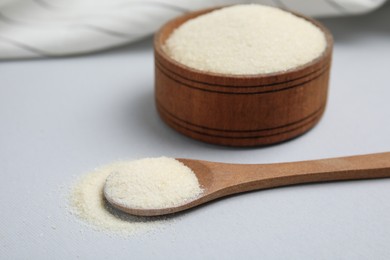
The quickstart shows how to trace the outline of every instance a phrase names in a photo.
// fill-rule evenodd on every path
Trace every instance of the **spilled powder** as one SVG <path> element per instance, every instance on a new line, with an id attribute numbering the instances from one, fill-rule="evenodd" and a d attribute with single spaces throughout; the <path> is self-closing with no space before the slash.
<path id="1" fill-rule="evenodd" d="M 193 200 L 197 198 L 202 192 L 197 178 L 191 169 L 179 161 L 173 158 L 162 157 L 158 158 L 148 158 L 130 162 L 124 168 L 116 170 L 107 179 L 105 190 L 106 194 L 117 204 L 125 207 L 137 209 L 158 209 L 178 206 Z"/>
<path id="2" fill-rule="evenodd" d="M 159 158 L 149 158 L 133 161 L 126 161 L 116 162 L 99 168 L 85 175 L 78 179 L 71 191 L 69 201 L 69 209 L 72 215 L 76 216 L 94 229 L 122 235 L 129 235 L 153 231 L 162 228 L 173 220 L 160 217 L 139 217 L 130 215 L 114 209 L 104 198 L 103 190 L 107 179 L 109 176 L 108 186 L 108 190 L 110 197 L 120 201 L 124 205 L 133 206 L 141 208 L 159 208 L 177 205 L 193 199 L 202 192 L 197 179 L 193 172 L 187 167 L 178 161 L 172 158 L 161 157 Z"/>
<path id="3" fill-rule="evenodd" d="M 107 177 L 113 172 L 126 168 L 128 162 L 116 162 L 97 169 L 81 177 L 75 184 L 71 191 L 69 203 L 69 209 L 71 214 L 76 216 L 95 230 L 118 234 L 121 235 L 129 235 L 148 232 L 161 228 L 166 224 L 166 220 L 159 218 L 145 218 L 133 216 L 123 213 L 111 207 L 106 201 L 103 196 L 103 188 Z"/>
<path id="4" fill-rule="evenodd" d="M 320 56 L 326 48 L 326 42 L 324 34 L 318 27 L 306 20 L 290 13 L 277 8 L 255 4 L 237 5 L 220 9 L 197 17 L 186 22 L 177 28 L 166 41 L 163 50 L 171 57 L 178 62 L 198 70 L 235 75 L 262 74 L 285 71 L 307 63 Z"/>

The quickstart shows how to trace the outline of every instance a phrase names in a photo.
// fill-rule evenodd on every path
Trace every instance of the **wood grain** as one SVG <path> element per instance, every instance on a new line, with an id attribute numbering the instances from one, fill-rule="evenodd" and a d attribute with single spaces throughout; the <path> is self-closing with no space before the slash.
<path id="1" fill-rule="evenodd" d="M 318 26 L 325 33 L 327 44 L 326 50 L 320 57 L 307 64 L 284 72 L 265 74 L 239 76 L 205 72 L 188 67 L 175 61 L 163 52 L 162 46 L 173 30 L 189 19 L 216 9 L 208 9 L 187 14 L 169 22 L 159 30 L 155 36 L 154 44 L 155 56 L 155 93 L 157 109 L 162 119 L 173 128 L 190 137 L 206 142 L 217 144 L 233 146 L 249 146 L 268 145 L 284 141 L 300 135 L 312 128 L 320 119 L 325 109 L 326 104 L 333 42 L 331 35 L 326 28 L 316 21 L 310 18 L 298 15 Z"/>

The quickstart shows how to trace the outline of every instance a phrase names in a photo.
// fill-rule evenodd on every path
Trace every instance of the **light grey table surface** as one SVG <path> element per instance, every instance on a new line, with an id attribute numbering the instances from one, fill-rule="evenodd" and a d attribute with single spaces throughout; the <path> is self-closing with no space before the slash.
<path id="1" fill-rule="evenodd" d="M 210 145 L 189 139 L 168 128 L 159 118 L 155 109 L 153 93 L 153 59 L 151 39 L 112 51 L 85 56 L 57 59 L 8 61 L 0 63 L 0 251 L 2 259 L 158 259 L 390 259 L 390 179 L 295 186 L 250 193 L 225 199 L 182 215 L 164 229 L 154 233 L 123 238 L 85 228 L 67 214 L 64 193 L 75 178 L 99 166 L 120 159 L 131 159 L 160 156 L 182 157 L 239 163 L 267 163 L 313 159 L 390 151 L 390 5 L 373 13 L 362 16 L 322 20 L 334 34 L 335 45 L 328 106 L 325 114 L 318 126 L 304 136 L 282 144 L 263 148 L 237 149 Z"/>

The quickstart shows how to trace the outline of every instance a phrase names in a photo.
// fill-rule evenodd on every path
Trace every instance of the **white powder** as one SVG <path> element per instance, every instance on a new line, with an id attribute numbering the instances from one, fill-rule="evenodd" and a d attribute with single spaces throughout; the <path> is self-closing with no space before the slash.
<path id="1" fill-rule="evenodd" d="M 161 228 L 166 221 L 161 218 L 144 218 L 132 216 L 113 209 L 105 200 L 103 196 L 103 188 L 107 177 L 113 172 L 120 172 L 127 169 L 129 162 L 117 162 L 98 169 L 80 178 L 72 189 L 70 196 L 70 210 L 73 215 L 75 215 L 87 223 L 95 229 L 117 233 L 123 235 L 130 235 L 135 233 L 151 231 L 157 228 Z"/>
<path id="2" fill-rule="evenodd" d="M 178 206 L 197 198 L 202 192 L 197 178 L 190 168 L 173 158 L 159 157 L 161 158 L 148 158 L 130 162 L 110 175 L 107 179 L 105 190 L 106 194 L 116 203 L 125 207 L 143 209 L 158 209 Z"/>
<path id="3" fill-rule="evenodd" d="M 145 232 L 161 228 L 167 223 L 168 218 L 147 218 L 132 216 L 114 209 L 104 198 L 103 189 L 107 179 L 108 189 L 111 197 L 120 202 L 126 206 L 140 208 L 159 208 L 175 206 L 195 198 L 201 194 L 202 190 L 199 186 L 198 180 L 192 171 L 182 163 L 172 158 L 161 157 L 159 158 L 149 158 L 133 161 L 128 161 L 116 162 L 97 169 L 83 176 L 77 181 L 70 194 L 70 212 L 83 220 L 95 229 L 100 230 L 113 232 L 124 235 L 130 235 L 136 233 Z"/>
<path id="4" fill-rule="evenodd" d="M 320 56 L 326 48 L 326 42 L 324 34 L 318 27 L 304 19 L 282 10 L 273 7 L 251 4 L 249 5 L 238 5 L 217 10 L 187 21 L 174 31 L 167 40 L 163 48 L 166 53 L 175 60 L 185 65 L 199 70 L 233 75 L 260 74 L 285 71 L 307 63 Z"/>

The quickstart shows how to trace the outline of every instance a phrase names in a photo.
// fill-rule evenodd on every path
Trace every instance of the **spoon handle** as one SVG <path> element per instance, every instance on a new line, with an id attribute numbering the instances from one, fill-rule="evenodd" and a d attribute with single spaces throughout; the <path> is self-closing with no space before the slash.
<path id="1" fill-rule="evenodd" d="M 240 192 L 283 186 L 298 184 L 319 182 L 362 179 L 383 178 L 390 177 L 390 152 L 337 158 L 286 163 L 251 165 L 228 164 L 216 165 L 213 171 L 218 179 L 218 184 L 213 187 L 213 191 L 219 191 L 219 196 L 223 196 Z"/>

